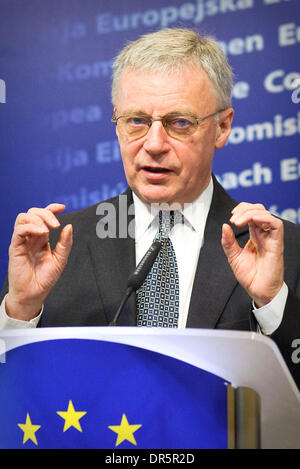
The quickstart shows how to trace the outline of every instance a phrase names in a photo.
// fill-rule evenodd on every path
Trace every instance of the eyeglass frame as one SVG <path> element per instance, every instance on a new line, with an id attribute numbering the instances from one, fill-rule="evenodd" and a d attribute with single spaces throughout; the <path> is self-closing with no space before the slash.
<path id="1" fill-rule="evenodd" d="M 165 116 L 158 118 L 154 118 L 146 115 L 140 114 L 133 114 L 123 115 L 116 117 L 116 109 L 114 109 L 113 114 L 111 120 L 111 122 L 116 124 L 117 126 L 118 119 L 126 117 L 143 117 L 149 119 L 148 126 L 148 130 L 143 136 L 147 135 L 148 132 L 151 127 L 153 122 L 157 121 L 161 121 L 163 126 L 167 133 L 168 133 L 167 128 L 166 121 L 165 121 L 167 117 L 193 117 L 196 121 L 198 126 L 200 122 L 202 122 L 207 119 L 216 115 L 221 112 L 222 112 L 229 108 L 224 108 L 219 110 L 218 110 L 206 116 L 201 118 L 193 115 L 194 114 L 182 113 L 170 113 L 165 115 Z"/>

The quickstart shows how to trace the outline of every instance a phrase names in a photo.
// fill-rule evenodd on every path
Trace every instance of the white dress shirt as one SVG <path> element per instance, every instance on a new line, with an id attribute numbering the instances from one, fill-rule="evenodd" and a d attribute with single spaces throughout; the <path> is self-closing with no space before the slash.
<path id="1" fill-rule="evenodd" d="M 213 183 L 211 179 L 210 184 L 204 192 L 191 204 L 186 204 L 182 211 L 184 223 L 176 223 L 169 235 L 175 251 L 177 261 L 179 278 L 179 313 L 178 328 L 184 328 L 186 325 L 189 306 L 192 289 L 200 251 L 203 244 L 205 226 L 212 198 L 213 190 Z M 135 238 L 136 254 L 136 259 L 137 265 L 153 241 L 158 231 L 158 219 L 157 214 L 159 210 L 158 206 L 149 206 L 140 201 L 134 193 L 133 196 L 135 207 L 136 234 Z"/>
<path id="2" fill-rule="evenodd" d="M 180 295 L 179 296 L 179 315 L 178 328 L 186 327 L 187 318 L 193 284 L 200 251 L 204 240 L 204 232 L 206 221 L 210 207 L 213 193 L 213 183 L 212 178 L 208 186 L 192 204 L 187 204 L 182 211 L 184 223 L 176 223 L 169 236 L 172 242 L 175 252 L 178 266 Z M 138 263 L 152 243 L 158 230 L 158 219 L 157 214 L 159 210 L 158 205 L 147 206 L 137 196 L 133 194 L 135 209 L 135 237 L 136 263 Z M 281 290 L 270 303 L 260 308 L 253 307 L 253 312 L 258 322 L 261 331 L 265 334 L 271 334 L 280 326 L 288 293 L 288 287 L 284 284 Z M 30 321 L 17 320 L 7 316 L 5 309 L 5 297 L 0 305 L 0 329 L 17 328 L 33 328 L 37 326 L 43 311 L 36 317 Z"/>

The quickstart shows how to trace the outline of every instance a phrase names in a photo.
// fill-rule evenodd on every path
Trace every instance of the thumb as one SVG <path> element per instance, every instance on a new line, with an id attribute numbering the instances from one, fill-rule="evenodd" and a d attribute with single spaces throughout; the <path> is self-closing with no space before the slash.
<path id="1" fill-rule="evenodd" d="M 232 229 L 228 224 L 223 224 L 222 229 L 222 237 L 221 241 L 223 249 L 227 257 L 229 263 L 230 263 L 239 255 L 242 250 L 242 249 L 239 245 L 236 239 Z"/>
<path id="2" fill-rule="evenodd" d="M 70 224 L 65 226 L 61 232 L 55 248 L 53 251 L 53 254 L 62 268 L 66 265 L 72 246 L 73 242 L 73 238 L 72 236 L 73 232 L 73 228 Z"/>

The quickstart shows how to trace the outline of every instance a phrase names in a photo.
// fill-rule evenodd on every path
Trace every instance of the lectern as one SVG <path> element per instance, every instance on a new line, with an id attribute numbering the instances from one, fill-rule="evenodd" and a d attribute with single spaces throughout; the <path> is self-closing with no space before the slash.
<path id="1" fill-rule="evenodd" d="M 128 449 L 249 448 L 300 448 L 300 394 L 276 345 L 270 338 L 251 332 L 189 329 L 132 328 L 120 327 L 111 328 L 86 327 L 82 328 L 45 328 L 30 330 L 9 330 L 0 332 L 0 448 L 107 448 Z"/>

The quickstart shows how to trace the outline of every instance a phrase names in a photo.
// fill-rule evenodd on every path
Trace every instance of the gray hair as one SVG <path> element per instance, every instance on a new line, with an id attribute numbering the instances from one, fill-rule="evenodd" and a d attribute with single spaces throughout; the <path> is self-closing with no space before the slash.
<path id="1" fill-rule="evenodd" d="M 128 67 L 133 70 L 143 71 L 166 72 L 181 72 L 186 66 L 191 65 L 201 68 L 206 72 L 214 87 L 216 94 L 217 103 L 220 108 L 226 108 L 231 106 L 231 94 L 233 83 L 233 73 L 225 55 L 218 45 L 215 39 L 209 36 L 203 36 L 192 30 L 179 28 L 174 29 L 170 28 L 160 30 L 156 32 L 144 35 L 135 41 L 128 43 L 115 59 L 113 65 L 112 90 L 112 103 L 115 105 L 119 80 L 124 69 Z"/>

